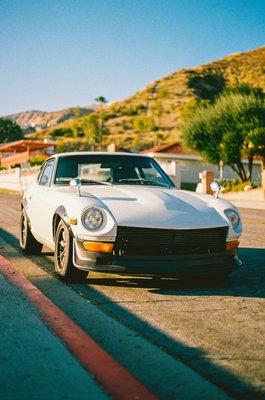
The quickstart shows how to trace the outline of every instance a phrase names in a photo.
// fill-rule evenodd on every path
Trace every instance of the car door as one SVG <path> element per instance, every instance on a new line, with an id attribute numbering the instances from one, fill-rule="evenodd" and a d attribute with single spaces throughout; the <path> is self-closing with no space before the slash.
<path id="1" fill-rule="evenodd" d="M 47 244 L 49 244 L 52 240 L 52 220 L 51 214 L 53 210 L 53 201 L 51 193 L 51 183 L 53 175 L 55 164 L 55 157 L 47 161 L 43 166 L 37 180 L 36 185 L 33 186 L 29 194 L 28 205 L 29 203 L 29 215 L 32 233 L 38 239 Z"/>

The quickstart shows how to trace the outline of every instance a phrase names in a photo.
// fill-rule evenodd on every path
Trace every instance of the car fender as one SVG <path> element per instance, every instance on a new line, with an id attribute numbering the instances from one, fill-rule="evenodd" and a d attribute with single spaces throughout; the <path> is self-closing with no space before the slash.
<path id="1" fill-rule="evenodd" d="M 53 231 L 53 237 L 55 237 L 56 231 L 56 229 L 60 220 L 63 220 L 67 226 L 73 236 L 73 233 L 70 224 L 68 215 L 66 210 L 64 206 L 62 205 L 61 205 L 55 210 L 52 223 Z"/>
<path id="2" fill-rule="evenodd" d="M 222 198 L 209 195 L 201 194 L 193 192 L 192 195 L 196 197 L 200 198 L 210 205 L 210 206 L 214 207 L 219 214 L 229 223 L 229 231 L 228 236 L 229 240 L 233 240 L 235 238 L 239 238 L 243 231 L 242 223 L 242 219 L 240 213 L 240 212 L 236 206 L 228 201 Z M 240 218 L 240 221 L 238 226 L 236 230 L 233 229 L 227 217 L 224 212 L 224 211 L 228 209 L 232 209 L 235 210 L 238 214 Z"/>

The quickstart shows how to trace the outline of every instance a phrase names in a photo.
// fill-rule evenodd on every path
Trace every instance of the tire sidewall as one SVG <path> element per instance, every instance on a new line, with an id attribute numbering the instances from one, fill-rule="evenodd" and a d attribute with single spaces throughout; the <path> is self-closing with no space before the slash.
<path id="1" fill-rule="evenodd" d="M 55 270 L 57 274 L 63 277 L 65 277 L 69 271 L 70 265 L 72 261 L 72 242 L 71 244 L 72 239 L 69 231 L 66 225 L 63 220 L 61 220 L 58 225 L 56 232 L 55 239 L 55 251 L 54 255 L 55 261 Z M 61 234 L 64 229 L 66 241 L 66 250 L 65 257 L 63 265 L 59 265 L 58 258 L 58 249 L 59 245 L 58 243 L 60 235 Z"/>
<path id="2" fill-rule="evenodd" d="M 21 211 L 20 220 L 20 227 L 19 242 L 20 248 L 24 250 L 26 249 L 28 237 L 29 231 L 28 219 L 24 209 Z M 22 232 L 23 228 L 23 224 L 24 220 L 26 223 L 26 227 L 24 235 L 25 235 L 23 240 L 23 234 Z"/>

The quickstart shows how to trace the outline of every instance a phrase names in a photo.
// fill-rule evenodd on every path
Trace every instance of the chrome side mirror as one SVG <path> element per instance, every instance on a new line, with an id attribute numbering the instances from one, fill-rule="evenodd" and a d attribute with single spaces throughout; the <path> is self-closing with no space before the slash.
<path id="1" fill-rule="evenodd" d="M 219 182 L 217 181 L 213 181 L 210 185 L 210 187 L 213 193 L 214 193 L 214 197 L 218 198 L 220 190 L 221 190 L 221 186 Z"/>
<path id="2" fill-rule="evenodd" d="M 81 197 L 79 196 L 81 196 L 80 190 L 81 184 L 81 180 L 78 178 L 74 178 L 70 180 L 70 187 L 72 188 L 76 188 L 77 190 L 77 196 Z"/>

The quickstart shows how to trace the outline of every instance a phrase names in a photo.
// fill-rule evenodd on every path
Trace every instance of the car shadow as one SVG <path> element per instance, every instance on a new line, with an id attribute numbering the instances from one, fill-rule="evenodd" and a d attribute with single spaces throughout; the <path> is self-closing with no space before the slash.
<path id="1" fill-rule="evenodd" d="M 264 286 L 264 265 L 265 249 L 242 248 L 240 252 L 245 263 L 245 267 L 237 271 L 225 282 L 216 286 L 209 283 L 201 284 L 194 282 L 185 283 L 177 280 L 127 277 L 91 278 L 87 281 L 91 284 L 67 284 L 86 300 L 93 303 L 106 314 L 118 321 L 125 326 L 139 334 L 171 356 L 180 361 L 228 394 L 234 398 L 243 400 L 264 398 L 264 392 L 234 373 L 210 359 L 202 348 L 188 345 L 171 337 L 133 312 L 124 307 L 121 303 L 117 303 L 97 289 L 96 286 L 105 285 L 127 287 L 135 286 L 146 287 L 153 293 L 190 296 L 199 295 L 224 295 L 262 297 L 262 286 Z M 80 314 L 80 320 L 76 320 L 76 312 L 71 301 L 67 305 L 67 299 L 58 292 L 58 280 L 39 276 L 38 281 L 43 291 L 60 307 L 84 329 L 87 323 L 88 316 L 85 312 Z M 18 247 L 18 241 L 16 237 L 0 228 L 0 236 L 16 248 Z M 48 253 L 43 252 L 43 256 L 29 257 L 38 260 L 45 260 L 45 268 L 52 273 L 53 269 L 53 260 L 46 257 Z M 123 361 L 128 369 L 135 368 L 132 372 L 137 378 L 137 366 L 132 366 L 129 359 L 128 364 L 124 357 Z M 112 353 L 119 358 L 119 346 L 118 342 Z M 94 339 L 99 341 L 95 327 Z M 159 359 L 156 365 L 151 368 L 159 368 Z M 102 336 L 102 325 L 100 325 L 101 332 Z M 163 398 L 173 398 L 164 396 Z"/>
<path id="2" fill-rule="evenodd" d="M 151 293 L 163 295 L 182 296 L 237 296 L 259 298 L 265 298 L 265 248 L 253 248 L 243 247 L 239 249 L 239 255 L 243 262 L 243 266 L 231 274 L 224 280 L 219 281 L 209 280 L 188 279 L 183 280 L 170 278 L 171 279 L 164 278 L 160 279 L 156 277 L 145 277 L 121 275 L 93 273 L 89 274 L 89 283 L 96 286 L 136 287 L 147 288 Z M 0 236 L 14 246 L 18 248 L 18 239 L 7 231 L 0 227 Z M 32 257 L 37 259 L 44 256 L 49 257 L 53 256 L 53 252 L 44 247 L 44 250 L 41 256 Z M 53 263 L 45 267 L 54 275 L 54 270 Z"/>
<path id="3" fill-rule="evenodd" d="M 98 286 L 138 287 L 147 288 L 151 293 L 163 295 L 185 296 L 235 296 L 265 298 L 265 248 L 240 248 L 240 257 L 243 262 L 243 266 L 231 274 L 225 280 L 216 281 L 210 278 L 206 280 L 198 280 L 198 278 L 182 279 L 164 278 L 160 279 L 156 277 L 141 277 L 109 275 L 100 276 L 100 274 L 91 274 L 89 280 L 90 284 Z"/>

